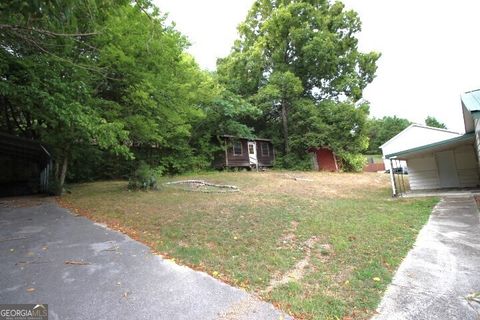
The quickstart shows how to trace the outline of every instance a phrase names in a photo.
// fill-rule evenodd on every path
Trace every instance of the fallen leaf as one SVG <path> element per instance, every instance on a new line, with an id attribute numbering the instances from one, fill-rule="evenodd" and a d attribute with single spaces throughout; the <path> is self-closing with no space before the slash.
<path id="1" fill-rule="evenodd" d="M 217 271 L 213 271 L 212 274 L 214 276 L 218 276 L 219 272 Z"/>
<path id="2" fill-rule="evenodd" d="M 26 291 L 30 293 L 35 291 L 35 288 L 27 288 Z"/>
<path id="3" fill-rule="evenodd" d="M 373 280 L 377 282 L 378 282 L 382 280 L 378 277 L 374 277 Z"/>

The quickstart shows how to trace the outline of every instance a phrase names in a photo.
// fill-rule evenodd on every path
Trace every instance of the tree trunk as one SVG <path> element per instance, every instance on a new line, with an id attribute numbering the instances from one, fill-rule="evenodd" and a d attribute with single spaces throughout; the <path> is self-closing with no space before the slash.
<path id="1" fill-rule="evenodd" d="M 59 194 L 61 195 L 63 191 L 63 188 L 67 171 L 68 163 L 68 155 L 65 155 L 63 159 L 59 180 Z"/>
<path id="2" fill-rule="evenodd" d="M 281 112 L 283 129 L 284 143 L 284 153 L 285 155 L 289 153 L 288 133 L 288 105 L 286 101 L 282 99 L 281 108 Z"/>

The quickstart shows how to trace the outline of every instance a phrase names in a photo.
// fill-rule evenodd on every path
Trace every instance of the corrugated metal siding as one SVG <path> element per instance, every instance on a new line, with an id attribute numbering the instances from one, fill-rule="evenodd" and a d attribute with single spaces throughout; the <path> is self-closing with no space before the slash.
<path id="1" fill-rule="evenodd" d="M 477 159 L 480 163 L 480 121 L 477 119 L 474 120 L 475 126 L 475 147 L 477 158 Z"/>
<path id="2" fill-rule="evenodd" d="M 478 165 L 477 160 L 475 156 L 475 150 L 473 146 L 462 146 L 462 147 L 455 149 L 455 158 L 458 176 L 461 187 L 474 187 L 479 184 Z"/>
<path id="3" fill-rule="evenodd" d="M 440 188 L 440 183 L 435 159 L 432 154 L 432 156 L 410 159 L 408 162 L 409 178 L 410 188 L 413 190 L 431 189 L 435 189 Z"/>
<path id="4" fill-rule="evenodd" d="M 419 158 L 415 158 L 408 160 L 409 177 L 410 187 L 413 190 L 436 189 L 440 188 L 440 181 L 435 156 L 436 155 L 432 154 L 431 155 Z M 475 151 L 472 145 L 462 146 L 454 149 L 455 160 L 458 178 L 460 183 L 460 187 L 475 187 L 480 184 L 477 161 L 475 157 Z"/>

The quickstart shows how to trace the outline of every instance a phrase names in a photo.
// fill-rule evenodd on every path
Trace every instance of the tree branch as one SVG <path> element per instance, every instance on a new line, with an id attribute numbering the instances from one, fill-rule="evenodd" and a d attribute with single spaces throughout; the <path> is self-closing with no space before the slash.
<path id="1" fill-rule="evenodd" d="M 99 33 L 98 32 L 84 33 L 59 33 L 47 30 L 41 29 L 23 27 L 15 25 L 1 24 L 0 25 L 0 29 L 8 29 L 22 31 L 20 30 L 26 31 L 30 31 L 50 36 L 68 37 L 89 36 L 98 35 Z"/>

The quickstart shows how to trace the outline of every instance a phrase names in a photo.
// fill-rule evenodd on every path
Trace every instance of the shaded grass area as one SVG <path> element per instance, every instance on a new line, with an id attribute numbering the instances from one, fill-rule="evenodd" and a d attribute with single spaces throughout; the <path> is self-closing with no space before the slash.
<path id="1" fill-rule="evenodd" d="M 73 186 L 72 193 L 62 198 L 62 202 L 87 214 L 93 219 L 117 228 L 148 244 L 156 251 L 173 258 L 180 263 L 187 264 L 259 295 L 301 319 L 337 319 L 346 316 L 361 319 L 371 316 L 394 272 L 414 242 L 419 230 L 427 220 L 432 208 L 438 199 L 392 199 L 388 186 L 388 176 L 379 174 L 348 174 L 276 172 L 250 172 L 201 174 L 161 179 L 159 183 L 182 179 L 203 179 L 213 183 L 237 185 L 241 191 L 234 193 L 201 193 L 165 186 L 154 192 L 130 192 L 126 190 L 127 183 L 122 181 L 82 184 Z M 279 279 L 306 256 L 305 242 L 313 237 L 317 240 L 309 252 L 309 263 L 302 271 L 303 277 L 266 291 L 272 279 Z"/>

